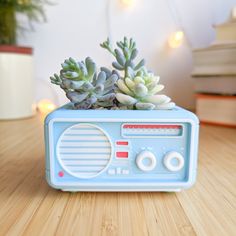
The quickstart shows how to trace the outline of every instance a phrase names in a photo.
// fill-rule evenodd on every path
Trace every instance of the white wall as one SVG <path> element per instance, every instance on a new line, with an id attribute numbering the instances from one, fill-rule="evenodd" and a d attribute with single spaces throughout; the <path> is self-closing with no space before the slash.
<path id="1" fill-rule="evenodd" d="M 121 39 L 124 35 L 131 36 L 136 40 L 141 56 L 145 58 L 147 62 L 147 66 L 157 74 L 161 75 L 161 82 L 166 86 L 165 93 L 170 96 L 179 105 L 189 108 L 194 108 L 194 103 L 193 82 L 190 77 L 192 66 L 191 48 L 208 46 L 214 39 L 214 31 L 211 25 L 225 21 L 228 17 L 232 6 L 236 5 L 236 0 L 134 0 L 134 5 L 129 8 L 122 7 L 119 0 L 60 0 L 56 6 L 47 6 L 46 11 L 48 22 L 43 24 L 35 24 L 35 32 L 26 32 L 19 40 L 19 44 L 34 46 L 35 64 L 36 92 L 36 99 L 48 98 L 53 100 L 58 106 L 67 101 L 62 91 L 57 87 L 50 84 L 49 80 L 49 76 L 60 70 L 60 64 L 66 58 L 71 56 L 80 60 L 84 59 L 87 55 L 91 56 L 99 65 L 109 65 L 111 58 L 104 50 L 99 47 L 99 43 L 105 40 L 109 34 L 113 42 Z M 169 35 L 178 28 L 179 22 L 184 30 L 186 37 L 185 43 L 178 49 L 169 49 L 166 43 Z"/>

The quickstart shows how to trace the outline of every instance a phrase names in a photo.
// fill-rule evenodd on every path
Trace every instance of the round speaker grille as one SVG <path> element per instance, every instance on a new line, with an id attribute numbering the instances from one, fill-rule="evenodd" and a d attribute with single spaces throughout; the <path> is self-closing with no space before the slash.
<path id="1" fill-rule="evenodd" d="M 108 165 L 111 159 L 112 150 L 112 146 L 107 134 L 103 130 L 96 126 L 91 124 L 77 124 L 65 130 L 59 139 L 57 146 L 57 154 L 58 160 L 63 168 L 69 173 L 74 176 L 82 178 L 91 178 L 96 176 L 102 172 Z"/>

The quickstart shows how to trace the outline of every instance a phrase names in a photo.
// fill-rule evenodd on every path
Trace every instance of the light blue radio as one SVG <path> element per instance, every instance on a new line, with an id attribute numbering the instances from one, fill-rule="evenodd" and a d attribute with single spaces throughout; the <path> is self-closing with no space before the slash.
<path id="1" fill-rule="evenodd" d="M 46 177 L 48 182 L 52 187 L 66 191 L 178 191 L 185 188 L 188 188 L 194 184 L 196 178 L 197 164 L 198 140 L 199 122 L 197 117 L 192 113 L 179 107 L 169 110 L 154 110 L 150 111 L 132 110 L 73 110 L 71 104 L 67 104 L 49 114 L 45 120 L 46 167 Z"/>

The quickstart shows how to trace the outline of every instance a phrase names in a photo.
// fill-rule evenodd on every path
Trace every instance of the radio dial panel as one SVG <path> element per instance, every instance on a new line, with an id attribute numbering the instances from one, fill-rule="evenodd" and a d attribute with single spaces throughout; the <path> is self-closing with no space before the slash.
<path id="1" fill-rule="evenodd" d="M 181 108 L 177 107 L 171 111 L 160 110 L 156 111 L 148 111 L 148 117 L 146 111 L 124 110 L 111 111 L 109 110 L 72 110 L 66 106 L 56 110 L 47 117 L 45 122 L 46 152 L 46 168 L 47 180 L 50 185 L 55 188 L 71 191 L 175 191 L 189 187 L 194 183 L 196 175 L 198 135 L 198 120 L 193 114 Z"/>

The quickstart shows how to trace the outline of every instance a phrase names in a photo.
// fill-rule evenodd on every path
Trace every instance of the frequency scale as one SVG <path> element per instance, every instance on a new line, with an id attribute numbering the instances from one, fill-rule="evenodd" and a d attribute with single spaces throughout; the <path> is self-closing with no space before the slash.
<path id="1" fill-rule="evenodd" d="M 53 187 L 65 191 L 177 191 L 192 186 L 195 181 L 197 164 L 198 138 L 199 121 L 197 117 L 192 113 L 179 107 L 169 110 L 155 110 L 151 111 L 131 110 L 73 110 L 70 103 L 49 114 L 45 120 L 46 167 L 46 175 L 48 183 Z"/>

